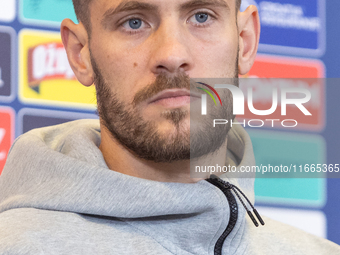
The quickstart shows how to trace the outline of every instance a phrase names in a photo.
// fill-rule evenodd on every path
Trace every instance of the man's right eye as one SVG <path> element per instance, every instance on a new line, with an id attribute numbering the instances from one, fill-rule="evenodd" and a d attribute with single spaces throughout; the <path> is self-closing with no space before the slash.
<path id="1" fill-rule="evenodd" d="M 137 18 L 132 18 L 124 22 L 122 26 L 125 28 L 123 29 L 130 30 L 137 30 L 142 28 L 146 25 L 145 24 L 141 19 Z"/>
<path id="2" fill-rule="evenodd" d="M 149 24 L 142 19 L 137 17 L 131 17 L 126 19 L 122 22 L 120 26 L 122 28 L 123 32 L 131 34 L 136 34 L 145 31 L 152 26 L 149 25 Z"/>

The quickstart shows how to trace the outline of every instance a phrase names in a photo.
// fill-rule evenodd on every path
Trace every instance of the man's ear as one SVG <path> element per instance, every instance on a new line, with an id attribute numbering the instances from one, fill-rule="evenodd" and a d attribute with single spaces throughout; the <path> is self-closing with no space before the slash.
<path id="1" fill-rule="evenodd" d="M 239 74 L 243 75 L 249 72 L 255 60 L 256 55 L 258 47 L 260 35 L 260 27 L 259 16 L 257 8 L 253 5 L 251 5 L 243 12 L 238 12 L 238 20 L 239 42 L 239 61 L 238 65 L 239 69 Z"/>
<path id="2" fill-rule="evenodd" d="M 94 75 L 91 63 L 89 48 L 88 35 L 86 29 L 82 23 L 76 24 L 70 19 L 64 19 L 61 24 L 61 33 L 62 41 L 67 53 L 69 63 L 79 82 L 86 86 L 91 86 L 94 81 Z"/>

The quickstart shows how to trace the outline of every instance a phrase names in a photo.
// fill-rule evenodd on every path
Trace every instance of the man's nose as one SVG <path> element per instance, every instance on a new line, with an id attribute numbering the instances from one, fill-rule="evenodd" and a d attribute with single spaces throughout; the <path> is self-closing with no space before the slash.
<path id="1" fill-rule="evenodd" d="M 152 39 L 153 41 L 153 46 L 151 50 L 151 57 L 150 59 L 151 71 L 157 75 L 164 72 L 171 74 L 182 72 L 188 73 L 193 67 L 193 58 L 190 51 L 189 38 L 189 34 L 185 33 L 187 32 L 185 28 L 179 25 L 175 26 L 173 22 L 168 22 L 168 25 L 166 24 L 161 25 L 154 34 Z"/>

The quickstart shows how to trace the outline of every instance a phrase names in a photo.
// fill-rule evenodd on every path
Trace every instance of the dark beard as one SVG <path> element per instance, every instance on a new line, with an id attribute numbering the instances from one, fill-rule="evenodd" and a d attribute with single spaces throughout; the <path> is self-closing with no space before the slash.
<path id="1" fill-rule="evenodd" d="M 190 129 L 186 128 L 182 124 L 183 120 L 190 114 L 191 117 L 192 110 L 188 111 L 179 108 L 165 111 L 160 116 L 172 122 L 175 129 L 172 134 L 161 134 L 158 130 L 156 121 L 148 121 L 144 120 L 141 113 L 138 108 L 138 104 L 166 89 L 180 88 L 198 92 L 197 84 L 191 80 L 184 72 L 174 77 L 163 74 L 158 75 L 155 82 L 136 93 L 133 101 L 132 106 L 125 103 L 119 100 L 117 94 L 113 92 L 105 81 L 93 57 L 91 57 L 92 66 L 95 74 L 95 83 L 97 94 L 98 113 L 102 123 L 109 131 L 114 139 L 116 140 L 137 157 L 156 162 L 165 162 L 170 163 L 175 161 L 188 160 L 212 153 L 219 149 L 225 141 L 227 134 L 230 129 L 229 125 L 220 125 L 213 129 L 211 120 L 224 118 L 229 120 L 234 118 L 232 111 L 232 96 L 228 89 L 223 95 L 225 100 L 223 106 L 215 109 L 215 113 L 208 116 L 195 116 L 195 121 L 190 117 Z"/>

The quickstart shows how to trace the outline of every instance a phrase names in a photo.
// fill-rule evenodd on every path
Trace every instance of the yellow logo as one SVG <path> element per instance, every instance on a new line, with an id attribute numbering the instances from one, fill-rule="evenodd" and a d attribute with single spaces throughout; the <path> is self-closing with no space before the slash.
<path id="1" fill-rule="evenodd" d="M 20 48 L 19 51 L 19 98 L 26 103 L 31 103 L 71 107 L 77 107 L 93 109 L 96 105 L 95 86 L 86 87 L 78 82 L 68 62 L 66 52 L 61 41 L 60 34 L 58 33 L 24 29 L 20 32 L 19 37 Z"/>

